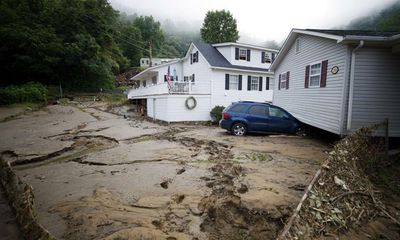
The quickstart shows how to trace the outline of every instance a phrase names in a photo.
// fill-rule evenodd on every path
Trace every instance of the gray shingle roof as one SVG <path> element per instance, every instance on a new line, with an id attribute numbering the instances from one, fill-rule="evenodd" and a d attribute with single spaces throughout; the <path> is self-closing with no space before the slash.
<path id="1" fill-rule="evenodd" d="M 212 67 L 216 67 L 227 68 L 244 70 L 268 72 L 268 69 L 264 68 L 248 67 L 244 66 L 232 65 L 217 49 L 210 44 L 209 44 L 202 42 L 196 42 L 194 44 L 201 53 Z"/>
<path id="2" fill-rule="evenodd" d="M 382 37 L 390 37 L 395 35 L 400 34 L 400 32 L 381 32 L 377 31 L 357 30 L 335 30 L 315 29 L 304 29 L 307 31 L 319 32 L 322 33 L 335 35 L 340 36 L 346 36 L 350 35 L 357 36 L 363 36 Z"/>

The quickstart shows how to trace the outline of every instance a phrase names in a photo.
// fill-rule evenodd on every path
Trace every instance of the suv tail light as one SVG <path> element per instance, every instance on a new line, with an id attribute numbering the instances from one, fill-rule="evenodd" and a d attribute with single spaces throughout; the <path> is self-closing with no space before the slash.
<path id="1" fill-rule="evenodd" d="M 223 119 L 225 119 L 225 120 L 231 117 L 228 113 L 223 113 Z"/>

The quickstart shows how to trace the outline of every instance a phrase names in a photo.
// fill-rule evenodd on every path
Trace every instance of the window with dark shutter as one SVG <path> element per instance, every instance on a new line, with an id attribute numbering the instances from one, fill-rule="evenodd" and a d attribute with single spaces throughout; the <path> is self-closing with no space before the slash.
<path id="1" fill-rule="evenodd" d="M 229 90 L 229 74 L 225 74 L 225 90 Z"/>
<path id="2" fill-rule="evenodd" d="M 247 86 L 247 90 L 250 91 L 251 89 L 251 76 L 248 76 Z"/>
<path id="3" fill-rule="evenodd" d="M 262 87 L 263 83 L 262 85 L 263 81 L 263 77 L 261 75 L 259 78 L 259 91 L 262 91 Z"/>
<path id="4" fill-rule="evenodd" d="M 238 90 L 242 90 L 242 75 L 239 75 L 238 89 Z"/>
<path id="5" fill-rule="evenodd" d="M 235 48 L 235 59 L 238 60 L 239 60 L 239 48 Z"/>
<path id="6" fill-rule="evenodd" d="M 247 49 L 247 61 L 250 61 L 250 57 L 251 53 L 250 49 Z"/>
<path id="7" fill-rule="evenodd" d="M 305 79 L 304 84 L 305 88 L 308 88 L 309 86 L 309 77 L 310 65 L 307 65 L 305 69 Z"/>
<path id="8" fill-rule="evenodd" d="M 261 63 L 265 63 L 265 52 L 261 52 Z"/>
<path id="9" fill-rule="evenodd" d="M 269 90 L 269 84 L 270 78 L 268 77 L 266 77 L 266 90 Z"/>
<path id="10" fill-rule="evenodd" d="M 167 75 L 164 75 L 164 82 L 167 82 Z"/>
<path id="11" fill-rule="evenodd" d="M 289 82 L 290 72 L 289 70 L 286 74 L 286 89 L 289 89 Z"/>
<path id="12" fill-rule="evenodd" d="M 193 54 L 190 54 L 190 64 L 194 63 L 193 62 Z"/>
<path id="13" fill-rule="evenodd" d="M 328 60 L 326 60 L 322 62 L 321 77 L 320 87 L 326 87 L 327 74 Z"/>
<path id="14" fill-rule="evenodd" d="M 192 74 L 192 83 L 196 82 L 195 81 L 195 74 Z"/>

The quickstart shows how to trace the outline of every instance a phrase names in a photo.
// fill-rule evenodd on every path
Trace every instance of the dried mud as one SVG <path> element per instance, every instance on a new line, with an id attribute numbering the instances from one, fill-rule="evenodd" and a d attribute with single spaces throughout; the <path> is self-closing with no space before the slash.
<path id="1" fill-rule="evenodd" d="M 250 136 L 243 138 L 234 137 L 219 128 L 176 124 L 169 126 L 158 125 L 135 117 L 128 108 L 130 118 L 125 118 L 122 109 L 114 110 L 101 103 L 77 102 L 72 106 L 53 106 L 44 111 L 0 124 L 0 130 L 5 132 L 6 139 L 0 141 L 9 141 L 1 150 L 2 156 L 13 164 L 19 176 L 34 187 L 40 222 L 60 239 L 274 239 L 294 206 L 301 196 L 301 189 L 311 179 L 311 175 L 325 158 L 326 145 L 312 140 L 289 136 Z M 26 144 L 33 141 L 43 146 L 52 141 L 48 148 L 31 148 Z M 23 126 L 25 131 L 10 132 L 13 127 Z M 288 150 L 295 147 L 299 152 Z M 33 133 L 26 138 L 26 132 Z M 38 127 L 44 121 L 43 128 Z M 70 118 L 65 123 L 63 118 Z"/>

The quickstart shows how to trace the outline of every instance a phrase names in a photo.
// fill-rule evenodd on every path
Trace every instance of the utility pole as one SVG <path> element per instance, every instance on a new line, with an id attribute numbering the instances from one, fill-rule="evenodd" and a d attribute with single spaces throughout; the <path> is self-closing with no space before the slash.
<path id="1" fill-rule="evenodd" d="M 150 39 L 149 44 L 149 67 L 152 67 L 152 43 Z"/>

